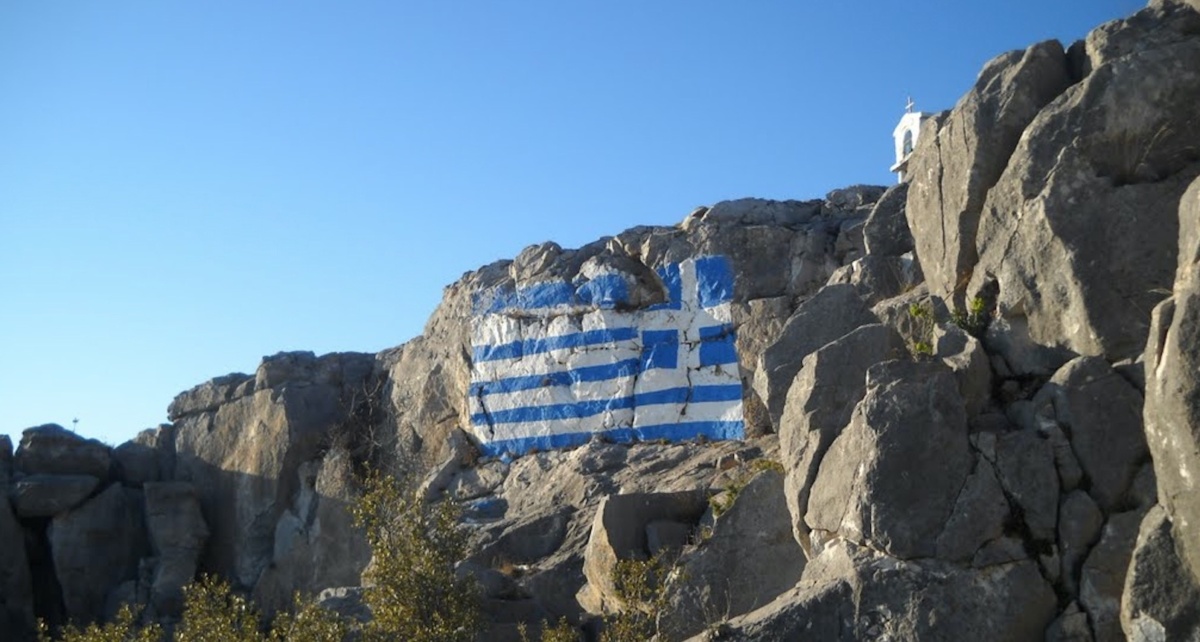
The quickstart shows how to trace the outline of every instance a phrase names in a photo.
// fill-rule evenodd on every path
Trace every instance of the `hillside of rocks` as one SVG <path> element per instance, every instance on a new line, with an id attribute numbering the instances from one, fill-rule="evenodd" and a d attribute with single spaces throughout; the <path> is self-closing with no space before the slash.
<path id="1" fill-rule="evenodd" d="M 810 200 L 740 199 L 698 208 L 676 225 L 635 227 L 574 250 L 543 242 L 449 284 L 421 336 L 380 354 L 291 352 L 265 357 L 255 373 L 216 376 L 170 401 L 169 422 L 114 448 L 51 424 L 27 429 L 18 444 L 0 444 L 0 629 L 12 640 L 32 639 L 36 617 L 52 623 L 105 621 L 125 602 L 140 606 L 145 619 L 172 622 L 182 611 L 182 587 L 202 573 L 218 573 L 268 611 L 288 607 L 296 590 L 333 608 L 352 611 L 372 553 L 349 515 L 362 471 L 373 467 L 411 482 L 430 502 L 459 501 L 473 550 L 457 569 L 482 587 L 489 640 L 520 640 L 517 629 L 563 618 L 595 640 L 604 616 L 625 608 L 612 577 L 617 560 L 659 557 L 670 561 L 666 606 L 657 614 L 661 640 L 1200 640 L 1200 94 L 1200 2 L 1157 0 L 1133 15 L 1099 26 L 1078 43 L 1043 42 L 993 58 L 956 105 L 924 122 L 904 184 L 850 187 Z M 536 370 L 492 368 L 484 343 L 530 346 L 565 333 L 613 333 L 630 319 L 657 324 L 628 349 L 640 365 L 631 387 L 678 376 L 685 394 L 663 424 L 645 407 L 606 403 L 592 431 L 563 434 L 549 410 L 536 415 L 549 432 L 503 442 L 506 412 L 483 396 L 501 376 L 525 382 Z M 554 352 L 563 363 L 591 363 L 596 348 L 558 343 Z M 574 390 L 548 373 L 514 398 Z M 696 275 L 696 308 L 680 302 L 679 271 Z M 670 341 L 672 369 L 649 337 Z M 700 266 L 715 266 L 722 279 L 705 281 Z"/>

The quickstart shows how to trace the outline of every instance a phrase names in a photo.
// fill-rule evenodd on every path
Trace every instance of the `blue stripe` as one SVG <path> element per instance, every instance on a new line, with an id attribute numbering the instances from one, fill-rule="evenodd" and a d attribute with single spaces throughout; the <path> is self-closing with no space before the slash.
<path id="1" fill-rule="evenodd" d="M 505 344 L 476 346 L 473 349 L 473 361 L 478 362 L 517 358 L 527 355 L 542 353 L 561 349 L 582 347 L 619 341 L 636 339 L 638 335 L 637 328 L 629 327 L 586 331 L 565 335 L 520 341 Z"/>
<path id="2" fill-rule="evenodd" d="M 471 415 L 471 424 L 477 426 L 584 418 L 613 410 L 628 409 L 644 406 L 678 403 L 697 403 L 721 401 L 738 401 L 742 399 L 741 384 L 725 384 L 674 388 L 603 400 L 582 401 L 566 404 L 552 404 L 537 406 L 526 406 Z"/>
<path id="3" fill-rule="evenodd" d="M 696 259 L 695 266 L 697 281 L 697 294 L 701 307 L 708 308 L 733 300 L 734 276 L 728 260 L 723 256 L 704 256 Z"/>
<path id="4" fill-rule="evenodd" d="M 708 422 L 689 422 L 630 428 L 618 428 L 596 433 L 611 441 L 623 443 L 664 439 L 674 442 L 687 440 L 702 436 L 715 440 L 744 439 L 744 421 L 712 421 Z M 480 451 L 485 456 L 498 456 L 507 452 L 516 455 L 524 454 L 534 449 L 548 450 L 580 446 L 586 443 L 593 437 L 593 433 L 572 433 L 525 437 L 480 444 Z"/>
<path id="5" fill-rule="evenodd" d="M 609 364 L 585 367 L 550 373 L 506 378 L 490 381 L 473 383 L 470 388 L 470 395 L 475 397 L 555 386 L 567 386 L 582 382 L 595 382 L 636 375 L 639 368 L 639 359 L 628 359 Z"/>
<path id="6" fill-rule="evenodd" d="M 655 269 L 666 290 L 666 301 L 649 307 L 648 310 L 661 310 L 665 309 L 678 310 L 682 308 L 682 277 L 679 263 L 672 263 Z"/>

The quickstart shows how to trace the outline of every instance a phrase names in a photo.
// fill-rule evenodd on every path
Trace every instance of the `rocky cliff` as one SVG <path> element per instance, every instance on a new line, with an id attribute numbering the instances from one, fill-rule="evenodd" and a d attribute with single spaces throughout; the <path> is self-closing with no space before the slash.
<path id="1" fill-rule="evenodd" d="M 346 512 L 366 465 L 418 481 L 430 501 L 461 501 L 474 544 L 459 572 L 473 574 L 484 589 L 489 639 L 517 639 L 517 626 L 563 617 L 592 633 L 598 616 L 625 608 L 612 577 L 615 561 L 665 555 L 675 570 L 658 618 L 662 639 L 1200 640 L 1200 133 L 1200 5 L 1163 0 L 1067 45 L 1051 41 L 996 57 L 954 108 L 925 122 L 906 183 L 889 188 L 854 186 L 808 201 L 737 200 L 699 208 L 675 226 L 634 228 L 571 251 L 548 242 L 473 272 L 448 287 L 420 337 L 378 355 L 287 353 L 265 358 L 254 375 L 227 374 L 180 394 L 170 405 L 170 422 L 113 449 L 52 425 L 28 429 L 17 447 L 0 442 L 0 480 L 11 499 L 0 506 L 0 627 L 20 640 L 38 615 L 52 622 L 108 618 L 123 601 L 146 606 L 147 617 L 169 620 L 179 614 L 181 587 L 201 572 L 220 573 L 268 610 L 287 607 L 293 592 L 357 586 L 371 553 Z"/>

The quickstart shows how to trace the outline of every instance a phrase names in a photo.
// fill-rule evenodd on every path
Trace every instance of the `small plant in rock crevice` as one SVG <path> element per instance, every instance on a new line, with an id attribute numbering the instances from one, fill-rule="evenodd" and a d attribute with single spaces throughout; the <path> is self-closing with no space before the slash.
<path id="1" fill-rule="evenodd" d="M 934 329 L 936 325 L 932 304 L 914 302 L 909 305 L 908 313 L 914 324 L 913 337 L 910 346 L 911 353 L 917 358 L 931 358 L 934 354 Z"/>
<path id="2" fill-rule="evenodd" d="M 950 322 L 962 329 L 975 338 L 981 338 L 987 330 L 989 319 L 985 298 L 977 296 L 969 301 L 966 309 L 957 309 L 952 312 Z"/>

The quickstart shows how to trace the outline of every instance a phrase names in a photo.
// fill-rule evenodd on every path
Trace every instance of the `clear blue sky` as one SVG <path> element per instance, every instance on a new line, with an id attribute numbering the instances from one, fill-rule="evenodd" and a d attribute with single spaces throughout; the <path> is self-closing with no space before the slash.
<path id="1" fill-rule="evenodd" d="M 418 335 L 445 286 L 469 270 L 547 239 L 572 247 L 637 224 L 676 224 L 695 206 L 737 197 L 812 198 L 849 183 L 890 183 L 891 132 L 910 93 L 921 110 L 948 109 L 969 86 L 983 63 L 996 54 L 1048 38 L 1073 41 L 1101 22 L 1133 12 L 1144 3 L 1130 0 L 967 2 L 512 1 L 188 2 L 14 0 L 0 5 L 0 434 L 54 421 L 114 444 L 160 422 L 173 395 L 216 375 L 254 369 L 261 356 L 283 350 L 378 351 Z"/>

